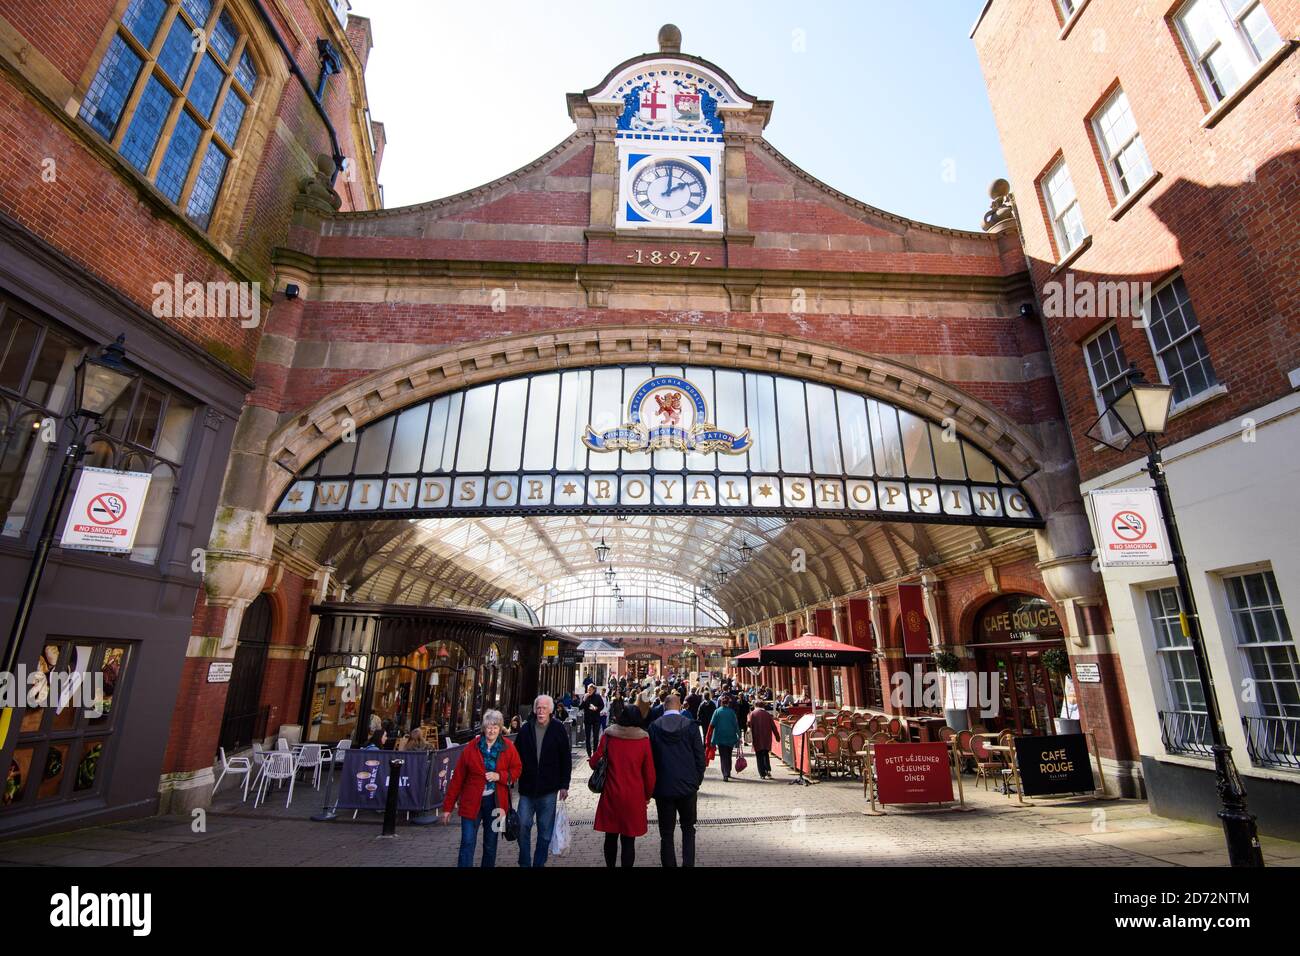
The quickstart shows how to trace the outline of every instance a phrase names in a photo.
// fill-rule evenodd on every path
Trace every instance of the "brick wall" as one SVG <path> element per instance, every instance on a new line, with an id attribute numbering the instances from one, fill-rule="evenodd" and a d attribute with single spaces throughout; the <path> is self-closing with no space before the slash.
<path id="1" fill-rule="evenodd" d="M 1051 3 L 994 0 L 974 36 L 1017 199 L 1034 283 L 1041 297 L 1058 257 L 1037 183 L 1055 156 L 1062 154 L 1069 168 L 1092 245 L 1071 266 L 1076 281 L 1161 281 L 1180 267 L 1217 376 L 1229 392 L 1174 418 L 1168 439 L 1177 440 L 1238 417 L 1291 391 L 1286 374 L 1300 364 L 1300 291 L 1295 280 L 1300 264 L 1300 126 L 1297 117 L 1300 56 L 1293 50 L 1216 122 L 1205 125 L 1208 107 L 1169 20 L 1172 3 L 1134 7 L 1110 2 L 1088 3 L 1064 40 Z M 1091 315 L 1046 320 L 1083 479 L 1116 467 L 1129 456 L 1095 448 L 1082 434 L 1098 415 L 1081 345 L 1114 317 Z M 1088 118 L 1117 85 L 1125 91 L 1152 165 L 1161 178 L 1127 210 L 1115 215 L 1115 198 Z M 1147 331 L 1126 317 L 1117 322 L 1125 353 L 1153 382 L 1159 378 Z M 1300 29 L 1300 1 L 1268 0 L 1263 5 L 1284 41 Z"/>

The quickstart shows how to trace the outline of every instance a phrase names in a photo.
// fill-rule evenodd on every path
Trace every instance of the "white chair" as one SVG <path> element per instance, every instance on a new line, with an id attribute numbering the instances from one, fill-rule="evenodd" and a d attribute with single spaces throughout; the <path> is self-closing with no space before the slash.
<path id="1" fill-rule="evenodd" d="M 278 735 L 285 738 L 291 746 L 295 746 L 303 742 L 303 729 L 301 724 L 282 724 L 277 731 Z"/>
<path id="2" fill-rule="evenodd" d="M 304 744 L 297 756 L 297 769 L 302 770 L 311 770 L 313 775 L 313 789 L 319 789 L 320 777 L 320 771 L 323 760 L 323 747 L 319 744 Z"/>
<path id="3" fill-rule="evenodd" d="M 224 747 L 219 747 L 219 758 L 222 766 L 222 770 L 216 781 L 213 792 L 214 797 L 226 774 L 242 775 L 244 779 L 243 788 L 243 800 L 246 801 L 252 766 L 248 757 L 239 756 L 231 758 L 227 758 Z"/>
<path id="4" fill-rule="evenodd" d="M 277 750 L 284 752 L 291 752 L 291 747 L 289 741 L 284 737 L 279 737 L 277 741 Z"/>
<path id="5" fill-rule="evenodd" d="M 344 739 L 337 742 L 332 754 L 332 758 L 335 763 L 343 763 L 346 751 L 351 750 L 351 739 Z"/>
<path id="6" fill-rule="evenodd" d="M 261 777 L 257 796 L 255 798 L 255 809 L 259 802 L 265 802 L 266 791 L 270 782 L 274 780 L 283 781 L 287 780 L 289 784 L 286 809 L 291 805 L 297 765 L 291 752 L 278 751 L 266 753 L 266 762 Z"/>
<path id="7" fill-rule="evenodd" d="M 252 742 L 252 764 L 254 771 L 251 787 L 256 790 L 262 774 L 265 768 L 266 754 L 262 744 L 257 742 Z"/>

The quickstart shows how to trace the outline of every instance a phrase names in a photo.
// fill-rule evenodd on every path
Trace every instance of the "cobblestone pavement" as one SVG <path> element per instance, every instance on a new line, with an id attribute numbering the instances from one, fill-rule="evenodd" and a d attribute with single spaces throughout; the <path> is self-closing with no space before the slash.
<path id="1" fill-rule="evenodd" d="M 749 769 L 724 784 L 715 759 L 700 793 L 697 866 L 817 865 L 821 866 L 1052 865 L 1102 867 L 1227 865 L 1223 836 L 1218 828 L 1155 817 L 1140 800 L 1034 800 L 1032 806 L 1019 806 L 1014 798 L 966 784 L 967 811 L 890 808 L 884 816 L 865 816 L 861 781 L 837 779 L 806 788 L 788 785 L 793 776 L 774 760 L 774 780 L 759 781 L 752 758 Z M 228 783 L 206 819 L 206 832 L 194 832 L 190 817 L 162 816 L 57 835 L 0 842 L 0 864 L 71 866 L 221 866 L 455 865 L 460 827 L 400 825 L 396 838 L 379 837 L 380 816 L 372 813 L 322 824 L 308 818 L 321 807 L 324 792 L 300 785 L 289 808 L 274 799 L 254 811 Z M 586 789 L 587 762 L 578 758 L 568 804 L 573 836 L 571 852 L 549 864 L 566 867 L 603 865 L 602 835 L 591 830 L 597 796 Z M 1264 839 L 1265 857 L 1268 865 L 1300 866 L 1300 844 Z M 659 842 L 652 802 L 649 834 L 637 841 L 637 865 L 659 866 Z M 516 845 L 500 840 L 497 865 L 516 866 Z"/>

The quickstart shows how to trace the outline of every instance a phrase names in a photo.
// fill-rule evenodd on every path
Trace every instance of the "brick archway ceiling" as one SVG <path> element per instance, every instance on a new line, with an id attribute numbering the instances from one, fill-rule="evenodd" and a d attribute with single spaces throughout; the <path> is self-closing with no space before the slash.
<path id="1" fill-rule="evenodd" d="M 711 587 L 715 600 L 734 626 L 742 626 L 861 589 L 916 574 L 918 568 L 986 560 L 990 552 L 1007 547 L 1031 547 L 1032 533 L 1023 529 L 826 519 L 702 516 L 684 517 L 632 514 L 623 522 L 608 516 L 524 516 L 317 523 L 276 526 L 277 549 L 336 567 L 336 579 L 349 585 L 349 595 L 358 600 L 415 605 L 442 604 L 482 607 L 502 596 L 533 602 L 544 583 L 604 566 L 593 551 L 602 536 L 611 549 L 609 565 L 672 571 L 691 587 Z M 754 549 L 751 561 L 742 564 L 737 550 L 744 540 Z M 719 566 L 729 573 L 720 587 L 714 575 Z M 801 552 L 805 570 L 795 569 Z"/>

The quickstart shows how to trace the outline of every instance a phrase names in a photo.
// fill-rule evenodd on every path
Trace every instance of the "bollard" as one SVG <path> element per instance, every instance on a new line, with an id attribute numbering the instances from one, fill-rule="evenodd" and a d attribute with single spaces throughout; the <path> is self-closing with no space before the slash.
<path id="1" fill-rule="evenodd" d="M 395 757 L 389 761 L 388 785 L 381 837 L 395 837 L 396 831 L 398 796 L 398 785 L 400 774 L 404 761 Z"/>

